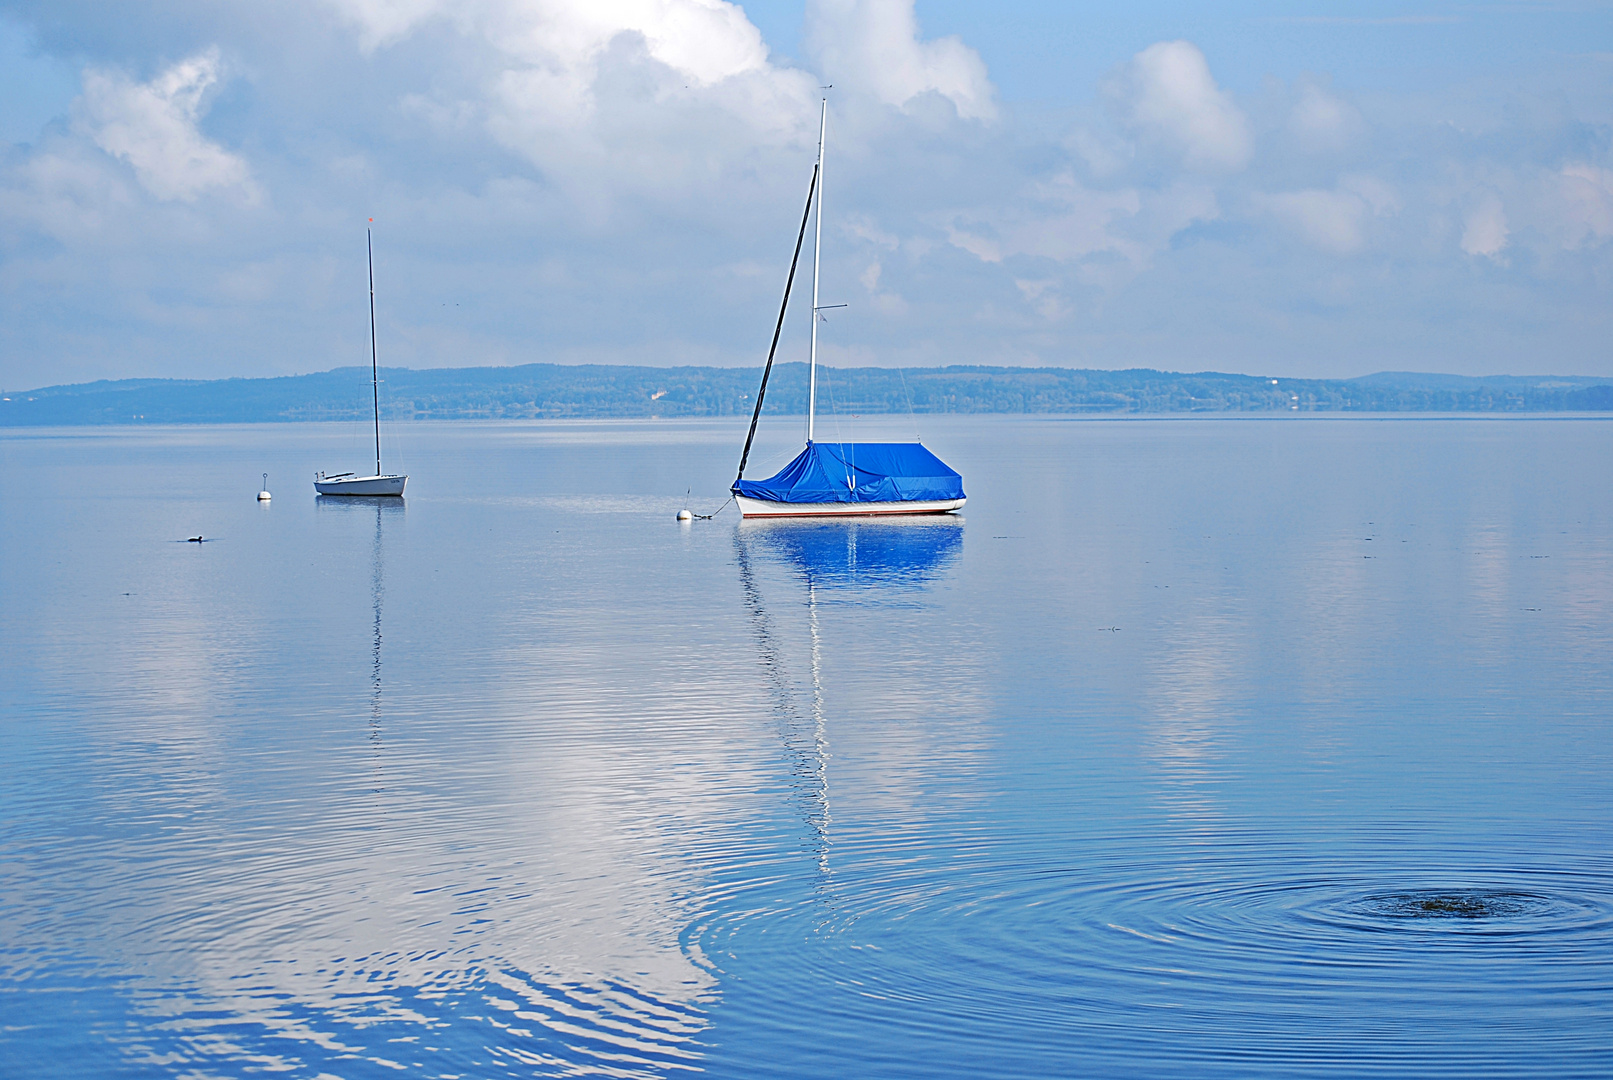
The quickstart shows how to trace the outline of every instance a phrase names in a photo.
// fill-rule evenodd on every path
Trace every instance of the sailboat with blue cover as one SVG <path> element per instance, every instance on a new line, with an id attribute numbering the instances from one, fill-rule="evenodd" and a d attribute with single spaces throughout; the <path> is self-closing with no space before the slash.
<path id="1" fill-rule="evenodd" d="M 960 475 L 920 443 L 822 443 L 815 441 L 816 355 L 819 315 L 819 277 L 821 246 L 823 166 L 827 108 L 825 99 L 821 115 L 818 155 L 781 307 L 738 472 L 731 492 L 743 517 L 832 517 L 950 513 L 966 503 Z M 816 208 L 806 448 L 777 474 L 765 480 L 745 480 L 744 475 L 790 297 L 805 232 Z"/>

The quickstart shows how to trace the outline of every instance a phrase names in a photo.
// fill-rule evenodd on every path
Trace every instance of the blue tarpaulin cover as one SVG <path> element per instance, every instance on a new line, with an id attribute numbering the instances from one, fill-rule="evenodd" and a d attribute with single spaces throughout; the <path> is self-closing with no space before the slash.
<path id="1" fill-rule="evenodd" d="M 916 443 L 811 443 L 776 476 L 761 481 L 737 480 L 732 493 L 752 498 L 787 503 L 858 503 L 949 500 L 965 498 L 960 475 L 923 446 Z"/>

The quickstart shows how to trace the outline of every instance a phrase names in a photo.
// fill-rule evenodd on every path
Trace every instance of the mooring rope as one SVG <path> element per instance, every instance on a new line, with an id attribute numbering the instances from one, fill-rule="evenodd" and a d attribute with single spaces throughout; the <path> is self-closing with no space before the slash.
<path id="1" fill-rule="evenodd" d="M 686 493 L 686 499 L 684 507 L 680 512 L 679 517 L 682 518 L 682 513 L 688 513 L 692 519 L 703 520 L 710 520 L 714 518 L 726 508 L 728 504 L 734 502 L 734 496 L 730 495 L 729 499 L 715 511 L 709 514 L 703 514 L 690 511 L 687 506 L 689 495 L 692 489 L 689 489 Z"/>
<path id="2" fill-rule="evenodd" d="M 710 520 L 714 518 L 724 510 L 728 504 L 735 502 L 732 494 L 726 502 L 711 514 L 700 514 L 691 512 L 695 519 Z"/>

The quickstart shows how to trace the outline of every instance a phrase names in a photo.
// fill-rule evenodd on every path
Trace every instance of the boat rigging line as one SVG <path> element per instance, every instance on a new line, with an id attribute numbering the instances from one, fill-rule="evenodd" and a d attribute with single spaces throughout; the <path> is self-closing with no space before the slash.
<path id="1" fill-rule="evenodd" d="M 815 163 L 797 242 L 795 246 L 780 311 L 771 343 L 758 395 L 735 482 L 742 479 L 762 408 L 766 388 L 772 367 L 796 273 L 799 257 L 818 184 L 821 163 Z"/>

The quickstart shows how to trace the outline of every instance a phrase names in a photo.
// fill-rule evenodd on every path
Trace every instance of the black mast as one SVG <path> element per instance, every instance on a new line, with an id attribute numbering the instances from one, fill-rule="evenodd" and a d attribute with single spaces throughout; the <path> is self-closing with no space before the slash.
<path id="1" fill-rule="evenodd" d="M 735 483 L 742 479 L 762 407 L 766 388 L 785 316 L 800 253 L 815 193 L 820 165 L 815 163 L 802 221 L 789 272 L 780 311 L 768 355 L 748 434 Z M 372 284 L 372 309 L 373 305 L 373 288 Z"/>
<path id="2" fill-rule="evenodd" d="M 372 339 L 372 394 L 374 409 L 376 464 L 376 475 L 381 476 L 381 461 L 379 433 L 378 386 L 378 370 L 376 352 L 376 336 L 373 270 L 373 252 L 371 240 L 371 231 L 368 227 L 366 231 L 367 247 L 367 257 L 369 268 L 369 284 L 370 316 Z"/>

